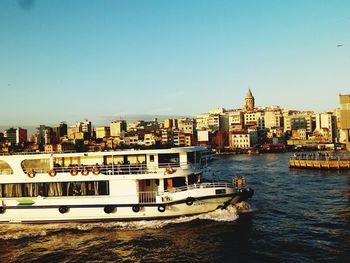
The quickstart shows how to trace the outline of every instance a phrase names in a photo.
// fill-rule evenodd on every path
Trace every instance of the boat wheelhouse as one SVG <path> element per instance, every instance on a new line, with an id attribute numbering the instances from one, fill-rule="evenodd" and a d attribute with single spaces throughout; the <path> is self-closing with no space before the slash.
<path id="1" fill-rule="evenodd" d="M 203 147 L 186 147 L 180 148 L 149 150 L 138 150 L 74 153 L 45 153 L 10 155 L 0 156 L 0 222 L 57 222 L 80 221 L 121 220 L 134 220 L 155 219 L 182 216 L 208 212 L 228 205 L 232 199 L 236 201 L 249 199 L 254 192 L 250 189 L 245 189 L 241 179 L 235 186 L 228 182 L 203 182 L 202 176 L 207 167 L 207 150 Z"/>

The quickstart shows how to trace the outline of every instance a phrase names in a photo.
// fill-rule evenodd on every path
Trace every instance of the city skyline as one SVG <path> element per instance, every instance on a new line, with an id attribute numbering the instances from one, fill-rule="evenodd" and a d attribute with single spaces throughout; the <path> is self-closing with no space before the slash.
<path id="1" fill-rule="evenodd" d="M 348 93 L 349 82 L 348 73 L 350 64 L 349 51 L 349 32 L 350 18 L 347 13 L 350 3 L 346 1 L 318 1 L 316 6 L 314 2 L 295 1 L 291 2 L 260 1 L 178 1 L 174 2 L 154 1 L 91 1 L 87 4 L 82 1 L 0 1 L 0 28 L 2 35 L 0 54 L 0 84 L 2 95 L 0 125 L 35 125 L 43 123 L 52 124 L 65 120 L 69 123 L 87 118 L 96 120 L 111 116 L 137 115 L 194 116 L 214 108 L 241 108 L 248 88 L 252 89 L 257 106 L 277 105 L 298 110 L 331 111 L 338 107 L 338 95 Z"/>

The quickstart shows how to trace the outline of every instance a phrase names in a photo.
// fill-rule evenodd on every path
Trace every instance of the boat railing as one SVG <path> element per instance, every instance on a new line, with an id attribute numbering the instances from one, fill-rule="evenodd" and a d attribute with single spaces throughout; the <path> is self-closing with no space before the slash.
<path id="1" fill-rule="evenodd" d="M 333 153 L 325 152 L 327 153 L 318 152 L 314 152 L 312 153 L 295 153 L 292 157 L 291 155 L 290 160 L 313 160 L 320 161 L 327 160 L 325 161 L 334 160 L 340 161 L 344 160 L 348 160 L 350 159 L 350 155 L 348 154 L 341 154 Z"/>
<path id="2" fill-rule="evenodd" d="M 216 182 L 210 183 L 204 182 L 206 183 L 201 183 L 193 184 L 187 185 L 189 186 L 174 187 L 171 189 L 165 190 L 164 193 L 171 193 L 184 191 L 196 189 L 205 188 L 233 188 L 233 187 L 232 183 L 220 182 Z"/>
<path id="3" fill-rule="evenodd" d="M 146 191 L 144 192 L 139 192 L 139 203 L 155 203 L 156 201 L 157 192 L 155 191 Z"/>
<path id="4" fill-rule="evenodd" d="M 11 169 L 0 169 L 0 175 L 2 175 L 13 174 L 13 170 Z"/>
<path id="5" fill-rule="evenodd" d="M 91 173 L 97 175 L 101 173 L 106 175 L 135 174 L 160 173 L 165 173 L 170 167 L 173 172 L 180 168 L 182 169 L 195 168 L 201 168 L 201 166 L 197 166 L 193 164 L 185 162 L 179 163 L 160 163 L 156 165 L 141 163 L 127 164 L 111 164 L 103 165 L 99 164 L 91 165 L 72 165 L 67 167 L 56 164 L 54 166 L 52 169 L 48 168 L 38 167 L 30 167 L 23 168 L 24 172 L 26 173 L 30 172 L 55 174 L 60 173 L 69 173 L 74 174 L 82 173 L 83 175 L 87 175 Z"/>

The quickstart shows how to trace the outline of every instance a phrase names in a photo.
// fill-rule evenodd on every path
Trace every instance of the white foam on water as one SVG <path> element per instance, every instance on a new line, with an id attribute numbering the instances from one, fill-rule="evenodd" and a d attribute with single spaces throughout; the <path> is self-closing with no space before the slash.
<path id="1" fill-rule="evenodd" d="M 198 215 L 182 217 L 177 218 L 173 219 L 153 220 L 130 221 L 128 222 L 111 222 L 105 223 L 107 222 L 84 224 L 80 224 L 76 229 L 83 230 L 90 230 L 94 228 L 109 228 L 107 229 L 113 228 L 133 230 L 134 229 L 140 230 L 141 229 L 159 229 L 171 224 L 177 224 L 189 222 L 199 219 L 202 220 L 208 220 L 225 222 L 229 222 L 237 220 L 239 216 L 238 215 L 237 210 L 234 206 L 230 206 L 225 209 L 218 209 L 211 212 Z"/>
<path id="2" fill-rule="evenodd" d="M 96 228 L 126 230 L 155 229 L 159 229 L 171 224 L 179 224 L 193 221 L 194 220 L 210 220 L 220 222 L 231 222 L 237 220 L 242 210 L 238 210 L 235 206 L 230 205 L 225 209 L 220 209 L 207 213 L 191 216 L 175 218 L 176 219 L 153 220 L 131 221 L 124 222 L 122 221 L 90 223 L 75 223 L 53 224 L 34 225 L 20 224 L 10 225 L 12 224 L 4 225 L 3 226 L 0 231 L 0 240 L 19 239 L 29 237 L 34 237 L 45 236 L 57 231 L 74 229 L 72 230 L 89 231 Z"/>

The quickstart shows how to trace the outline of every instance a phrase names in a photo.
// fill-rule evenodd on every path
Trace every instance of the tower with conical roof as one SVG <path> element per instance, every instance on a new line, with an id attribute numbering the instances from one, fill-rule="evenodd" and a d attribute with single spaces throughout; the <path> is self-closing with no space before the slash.
<path id="1" fill-rule="evenodd" d="M 253 111 L 255 107 L 255 101 L 254 96 L 253 96 L 251 91 L 250 88 L 249 89 L 246 96 L 245 100 L 245 104 L 244 109 L 246 111 Z"/>

